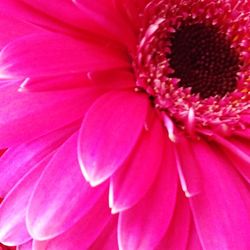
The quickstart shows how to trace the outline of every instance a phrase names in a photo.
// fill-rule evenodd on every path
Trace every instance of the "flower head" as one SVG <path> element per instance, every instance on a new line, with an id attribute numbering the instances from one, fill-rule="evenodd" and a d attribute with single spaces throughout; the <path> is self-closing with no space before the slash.
<path id="1" fill-rule="evenodd" d="M 113 1 L 101 0 L 97 3 L 89 0 L 57 1 L 50 2 L 22 0 L 1 0 L 0 8 L 21 20 L 39 27 L 28 35 L 19 35 L 2 48 L 0 56 L 0 98 L 2 106 L 0 110 L 0 148 L 6 149 L 0 159 L 0 197 L 4 198 L 0 208 L 0 241 L 7 246 L 18 246 L 22 249 L 99 249 L 145 250 L 158 249 L 249 249 L 249 220 L 250 196 L 249 192 L 250 86 L 249 36 L 250 20 L 250 4 L 244 0 L 199 1 L 183 0 L 131 0 Z"/>

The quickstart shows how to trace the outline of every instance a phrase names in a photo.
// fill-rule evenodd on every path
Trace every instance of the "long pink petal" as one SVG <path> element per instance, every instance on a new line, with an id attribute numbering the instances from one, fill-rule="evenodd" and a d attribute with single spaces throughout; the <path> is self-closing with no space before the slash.
<path id="1" fill-rule="evenodd" d="M 55 249 L 65 249 L 70 250 L 81 249 L 88 249 L 90 246 L 96 239 L 111 219 L 111 215 L 108 206 L 107 197 L 107 193 L 100 198 L 91 210 L 72 227 L 67 231 L 57 237 L 47 241 L 48 242 L 43 242 L 35 241 L 33 246 L 33 250 Z"/>
<path id="2" fill-rule="evenodd" d="M 81 172 L 77 157 L 77 142 L 78 132 L 69 138 L 60 148 L 54 156 L 44 171 L 42 176 L 36 187 L 29 203 L 26 220 L 28 229 L 33 238 L 39 240 L 46 240 L 54 237 L 66 231 L 77 222 L 78 222 L 81 217 L 89 211 L 107 188 L 108 187 L 104 184 L 94 189 L 85 181 Z"/>
<path id="3" fill-rule="evenodd" d="M 31 140 L 48 133 L 54 130 L 65 126 L 83 117 L 86 110 L 92 103 L 102 92 L 102 90 L 95 90 L 91 88 L 84 88 L 72 90 L 41 93 L 21 93 L 17 91 L 18 86 L 14 85 L 9 86 L 4 86 L 0 88 L 0 98 L 1 102 L 0 111 L 0 148 L 4 148 Z"/>
<path id="4" fill-rule="evenodd" d="M 63 0 L 56 0 L 48 2 L 47 1 L 13 0 L 0 0 L 0 9 L 5 13 L 10 16 L 14 16 L 21 20 L 37 25 L 43 28 L 64 34 L 77 37 L 82 39 L 87 37 L 99 35 L 103 38 L 110 38 L 110 37 L 118 39 L 122 44 L 124 36 L 127 35 L 120 32 L 115 34 L 110 31 L 112 27 L 116 27 L 116 21 L 112 25 L 108 27 L 104 27 L 99 23 L 93 22 L 93 20 L 84 15 L 82 11 L 76 7 L 73 1 Z"/>
<path id="5" fill-rule="evenodd" d="M 200 242 L 197 232 L 197 231 L 193 222 L 192 221 L 191 226 L 189 232 L 189 238 L 187 246 L 187 250 L 203 250 L 203 249 Z"/>
<path id="6" fill-rule="evenodd" d="M 203 248 L 208 250 L 225 249 L 250 249 L 250 244 L 249 238 L 250 226 L 249 222 L 250 216 L 250 208 L 249 191 L 244 182 L 232 166 L 230 161 L 221 153 L 219 148 L 213 143 L 205 143 L 201 141 L 193 143 L 194 152 L 201 169 L 203 184 L 203 192 L 196 196 L 190 198 L 191 206 L 198 234 Z"/>
<path id="7" fill-rule="evenodd" d="M 0 64 L 1 62 L 0 72 L 8 77 L 25 77 L 52 76 L 69 73 L 75 73 L 108 69 L 113 68 L 130 67 L 127 56 L 123 51 L 115 49 L 108 43 L 100 45 L 95 44 L 92 42 L 82 42 L 62 35 L 50 33 L 46 34 L 41 33 L 27 36 L 20 38 L 7 45 L 0 53 Z"/>
<path id="8" fill-rule="evenodd" d="M 38 163 L 44 159 L 48 155 L 54 152 L 77 128 L 79 123 L 76 123 L 64 128 L 60 129 L 41 137 L 29 142 L 20 145 L 15 147 L 10 147 L 0 159 L 0 180 L 1 178 L 0 187 L 0 197 L 5 197 L 11 188 L 30 170 Z"/>
<path id="9" fill-rule="evenodd" d="M 153 120 L 148 122 L 148 125 L 146 125 L 138 142 L 134 150 L 121 168 L 111 177 L 110 186 L 110 207 L 112 208 L 112 212 L 115 213 L 120 212 L 131 207 L 137 203 L 146 193 L 150 188 L 155 179 L 162 161 L 165 144 L 166 136 L 165 138 L 162 125 L 157 116 Z M 154 112 L 153 109 L 149 111 Z"/>
<path id="10" fill-rule="evenodd" d="M 2 9 L 0 9 L 0 17 L 1 21 L 0 32 L 0 48 L 2 48 L 8 43 L 14 39 L 16 39 L 18 37 L 29 34 L 33 32 L 37 32 L 39 29 L 29 24 L 28 24 L 16 19 L 14 16 L 9 16 L 5 13 L 4 13 Z"/>
<path id="11" fill-rule="evenodd" d="M 135 85 L 135 81 L 133 73 L 128 70 L 117 69 L 108 70 L 95 72 L 62 74 L 62 75 L 42 77 L 33 78 L 25 81 L 21 86 L 19 90 L 24 91 L 48 91 L 70 89 L 75 88 L 86 87 L 90 87 L 97 88 L 105 90 L 124 89 L 133 89 Z"/>
<path id="12" fill-rule="evenodd" d="M 184 196 L 183 192 L 182 192 L 179 187 L 179 191 L 177 195 L 177 201 L 176 206 L 174 211 L 174 215 L 172 219 L 169 227 L 164 237 L 155 249 L 156 250 L 187 250 L 187 246 L 190 232 L 191 219 L 192 221 L 190 209 L 187 198 Z M 197 249 L 192 249 L 195 250 Z"/>
<path id="13" fill-rule="evenodd" d="M 13 246 L 20 245 L 25 243 L 31 239 L 26 227 L 25 218 L 26 209 L 29 199 L 36 184 L 44 168 L 48 164 L 49 158 L 40 163 L 32 170 L 19 181 L 17 185 L 8 193 L 0 207 L 0 241 L 7 245 Z"/>
<path id="14" fill-rule="evenodd" d="M 208 138 L 212 139 L 219 144 L 221 148 L 224 152 L 225 156 L 231 160 L 231 162 L 247 181 L 250 183 L 250 168 L 249 170 L 250 162 L 250 143 L 249 139 L 243 137 L 243 139 L 240 135 L 236 135 L 229 137 L 231 138 L 224 138 L 218 135 L 214 134 Z"/>
<path id="15" fill-rule="evenodd" d="M 83 12 L 83 16 L 107 30 L 110 34 L 118 40 L 125 43 L 126 46 L 130 48 L 135 47 L 136 41 L 136 37 L 131 28 L 134 26 L 128 24 L 127 20 L 124 20 L 118 10 L 116 9 L 113 1 L 101 0 L 96 2 L 89 0 L 73 0 L 77 7 Z M 121 28 L 123 32 L 120 32 Z"/>
<path id="16" fill-rule="evenodd" d="M 81 167 L 86 180 L 90 182 L 93 186 L 100 184 L 111 176 L 121 165 L 128 156 L 134 147 L 140 135 L 145 122 L 149 104 L 148 99 L 142 95 L 137 94 L 124 91 L 125 92 L 111 92 L 104 95 L 96 101 L 86 114 L 80 130 L 78 153 Z"/>
<path id="17" fill-rule="evenodd" d="M 118 228 L 119 238 L 119 244 L 121 249 L 137 249 L 150 250 L 155 248 L 166 232 L 172 218 L 176 202 L 176 198 L 178 183 L 178 177 L 176 167 L 176 162 L 172 144 L 169 140 L 167 148 L 164 152 L 165 156 L 162 163 L 161 169 L 158 174 L 154 184 L 150 190 L 141 201 L 132 208 L 121 213 L 119 217 L 119 224 Z M 146 174 L 142 170 L 143 175 Z M 133 182 L 137 182 L 136 178 Z"/>
<path id="18" fill-rule="evenodd" d="M 118 250 L 117 233 L 117 217 L 115 216 L 113 216 L 110 222 L 106 226 L 103 231 L 96 240 L 93 244 L 89 249 L 90 250 L 101 250 L 99 249 L 106 250 Z"/>
<path id="19" fill-rule="evenodd" d="M 177 167 L 183 191 L 184 191 L 187 197 L 191 197 L 200 193 L 201 189 L 201 180 L 199 171 L 199 167 L 196 161 L 196 159 L 192 151 L 192 145 L 190 144 L 188 139 L 187 139 L 183 136 L 179 136 L 177 141 L 174 143 L 176 152 Z"/>
<path id="20" fill-rule="evenodd" d="M 17 246 L 16 250 L 32 250 L 32 240 L 24 244 Z"/>

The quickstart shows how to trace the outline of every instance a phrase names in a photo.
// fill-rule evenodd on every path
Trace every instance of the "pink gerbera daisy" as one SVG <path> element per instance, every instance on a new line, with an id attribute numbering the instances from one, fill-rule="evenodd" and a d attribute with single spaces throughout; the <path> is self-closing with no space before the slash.
<path id="1" fill-rule="evenodd" d="M 0 207 L 0 242 L 8 246 L 18 246 L 18 250 L 75 250 L 94 249 L 147 250 L 195 250 L 202 249 L 245 250 L 250 249 L 250 195 L 249 191 L 250 167 L 250 49 L 250 3 L 245 0 L 198 1 L 188 0 L 99 0 L 59 0 L 50 1 L 28 0 L 0 0 L 0 11 L 40 28 L 16 32 L 0 52 L 0 148 L 7 149 L 0 158 L 0 197 L 4 198 Z M 26 26 L 19 24 L 16 29 Z"/>

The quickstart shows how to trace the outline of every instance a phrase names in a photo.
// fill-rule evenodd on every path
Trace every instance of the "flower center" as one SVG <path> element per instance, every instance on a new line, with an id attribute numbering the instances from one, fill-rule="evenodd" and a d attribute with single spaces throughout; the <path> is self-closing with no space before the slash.
<path id="1" fill-rule="evenodd" d="M 152 0 L 146 7 L 143 12 L 137 53 L 134 62 L 134 68 L 137 76 L 136 89 L 147 93 L 154 107 L 158 109 L 164 120 L 171 120 L 180 129 L 189 133 L 191 130 L 200 131 L 205 128 L 220 131 L 224 134 L 229 134 L 236 129 L 245 129 L 244 114 L 250 111 L 250 38 L 249 34 L 250 18 L 250 6 L 247 1 L 215 1 L 205 0 L 201 1 L 181 0 L 172 1 L 168 0 Z"/>
<path id="2" fill-rule="evenodd" d="M 225 38 L 224 34 L 219 33 L 219 30 L 214 26 L 197 23 L 192 25 L 181 25 L 171 39 L 172 47 L 171 45 L 170 66 L 174 69 L 174 73 L 170 76 L 180 78 L 179 86 L 186 87 L 191 87 L 191 93 L 199 93 L 202 98 L 205 98 L 216 95 L 223 96 L 227 93 L 236 89 L 236 82 L 237 84 L 236 74 L 239 69 L 239 57 L 235 49 L 230 47 L 230 42 Z"/>

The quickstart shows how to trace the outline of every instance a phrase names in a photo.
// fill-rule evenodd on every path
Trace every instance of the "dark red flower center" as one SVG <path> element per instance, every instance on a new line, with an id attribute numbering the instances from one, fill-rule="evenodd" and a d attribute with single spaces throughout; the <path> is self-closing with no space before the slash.
<path id="1" fill-rule="evenodd" d="M 216 26 L 202 24 L 196 23 L 198 24 L 186 25 L 184 22 L 176 31 L 171 39 L 171 46 L 170 65 L 175 72 L 171 75 L 180 79 L 179 86 L 186 87 L 192 87 L 191 92 L 196 94 L 199 93 L 201 98 L 205 98 L 216 95 L 223 96 L 227 93 L 236 89 L 237 80 L 236 75 L 239 70 L 239 66 L 240 62 L 239 57 L 235 49 L 230 47 L 231 43 L 226 39 L 225 35 L 220 33 Z"/>

